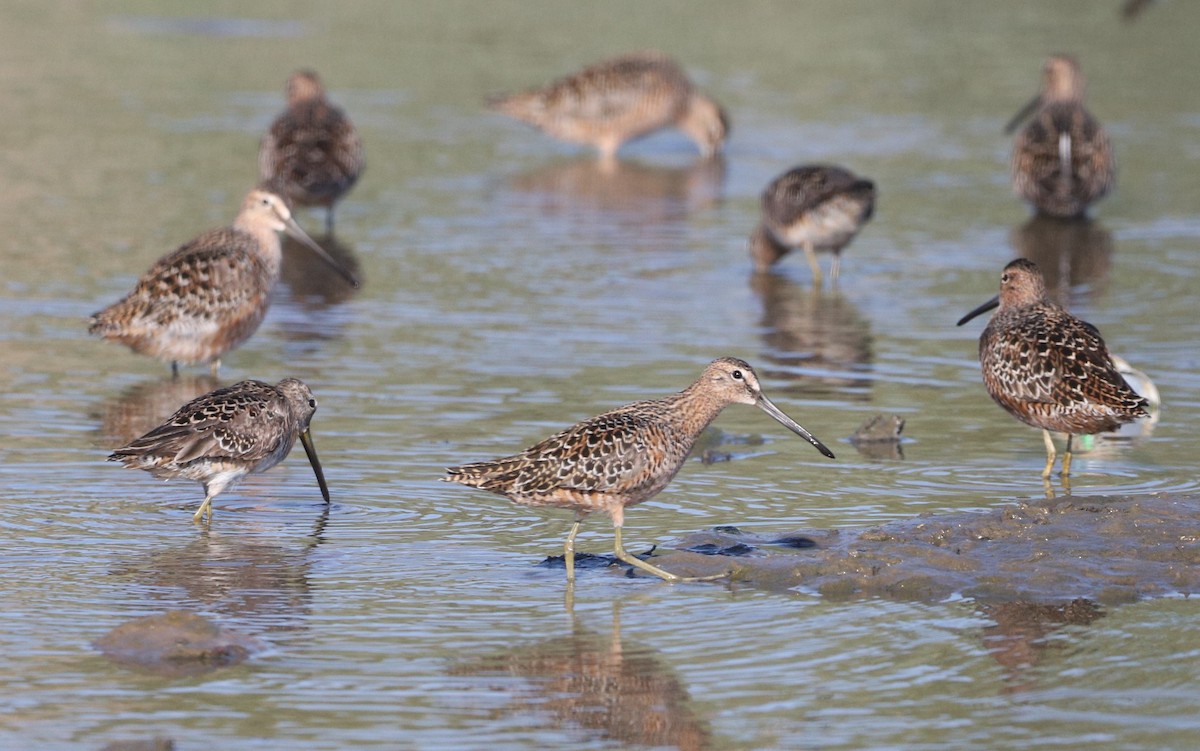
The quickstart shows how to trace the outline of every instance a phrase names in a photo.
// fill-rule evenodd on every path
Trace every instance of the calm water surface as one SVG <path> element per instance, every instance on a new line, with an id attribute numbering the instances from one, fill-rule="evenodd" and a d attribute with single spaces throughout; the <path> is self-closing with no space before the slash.
<path id="1" fill-rule="evenodd" d="M 6 233 L 0 344 L 0 748 L 98 749 L 115 740 L 173 737 L 178 748 L 714 748 L 1193 748 L 1200 729 L 1200 618 L 1186 596 L 1110 607 L 1098 622 L 1029 638 L 1000 633 L 972 602 L 849 601 L 627 579 L 611 571 L 584 571 L 568 609 L 562 573 L 533 565 L 559 550 L 571 517 L 516 507 L 497 497 L 438 482 L 442 466 L 512 452 L 573 421 L 636 398 L 682 389 L 713 356 L 738 355 L 756 363 L 771 397 L 840 454 L 831 463 L 753 409 L 730 408 L 707 439 L 735 460 L 687 466 L 666 493 L 629 514 L 626 539 L 636 551 L 718 523 L 759 531 L 865 526 L 933 511 L 994 508 L 1041 496 L 1042 441 L 985 397 L 973 352 L 982 321 L 956 329 L 958 317 L 995 293 L 1000 267 L 1019 253 L 1039 260 L 1073 310 L 1099 326 L 1114 349 L 1153 377 L 1165 399 L 1161 420 L 1145 438 L 1078 458 L 1073 494 L 1197 492 L 1193 426 L 1200 417 L 1195 308 L 1200 243 L 1200 92 L 1195 83 L 1200 5 L 1159 2 L 1134 24 L 1120 23 L 1117 2 L 833 2 L 687 3 L 265 3 L 249 18 L 239 2 L 166 9 L 151 2 L 15 3 L 0 11 L 0 98 L 8 115 L 0 143 L 0 217 Z M 369 166 L 325 244 L 357 264 L 367 284 L 351 295 L 301 252 L 290 253 L 276 302 L 260 333 L 226 360 L 222 379 L 302 377 L 322 403 L 312 427 L 335 500 L 327 513 L 301 455 L 220 498 L 211 530 L 190 523 L 200 490 L 105 464 L 105 453 L 216 384 L 196 371 L 172 382 L 163 366 L 86 337 L 85 316 L 122 295 L 153 260 L 204 229 L 228 222 L 255 175 L 258 136 L 282 106 L 282 82 L 299 65 L 316 67 L 363 132 Z M 726 159 L 704 164 L 678 133 L 630 146 L 616 170 L 601 170 L 586 153 L 481 110 L 485 95 L 538 83 L 609 53 L 652 46 L 672 52 L 734 118 Z M 1089 106 L 1110 129 L 1119 159 L 1118 190 L 1078 232 L 1034 222 L 1008 189 L 1005 121 L 1036 89 L 1041 60 L 1059 50 L 1077 53 L 1091 81 Z M 840 291 L 813 293 L 802 258 L 788 258 L 773 276 L 753 279 L 745 250 L 763 184 L 802 161 L 837 161 L 878 182 L 878 215 L 845 254 Z M 174 608 L 187 608 L 268 642 L 270 649 L 239 666 L 181 680 L 140 673 L 110 662 L 89 644 L 122 621 Z M 843 438 L 880 411 L 907 418 L 903 460 L 861 457 Z M 607 551 L 611 529 L 595 518 L 579 537 L 582 550 Z M 301 211 L 299 219 L 316 233 L 323 216 Z"/>

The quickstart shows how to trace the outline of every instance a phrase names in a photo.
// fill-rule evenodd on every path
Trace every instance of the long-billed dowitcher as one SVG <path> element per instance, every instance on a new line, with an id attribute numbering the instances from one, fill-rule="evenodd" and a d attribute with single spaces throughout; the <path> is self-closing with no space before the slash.
<path id="1" fill-rule="evenodd" d="M 200 482 L 204 487 L 205 499 L 193 517 L 198 522 L 207 513 L 210 521 L 212 499 L 248 474 L 266 471 L 286 457 L 300 437 L 326 503 L 330 502 L 329 491 L 308 429 L 318 403 L 307 385 L 295 378 L 287 378 L 274 385 L 254 380 L 247 380 L 211 392 L 186 403 L 163 424 L 112 453 L 108 460 L 122 462 L 126 467 L 146 470 L 163 479 L 182 477 Z"/>
<path id="2" fill-rule="evenodd" d="M 488 100 L 488 107 L 536 127 L 557 139 L 594 146 L 606 160 L 612 158 L 624 143 L 669 126 L 676 126 L 694 141 L 704 156 L 710 156 L 719 151 L 729 131 L 728 117 L 722 108 L 711 99 L 695 89 L 682 69 L 670 58 L 660 52 L 648 51 L 628 54 L 601 61 L 543 87 Z"/>
<path id="3" fill-rule="evenodd" d="M 1031 113 L 1033 117 L 1017 137 L 1012 158 L 1012 183 L 1015 192 L 1042 213 L 1058 217 L 1074 217 L 1083 215 L 1090 204 L 1104 196 L 1114 184 L 1115 170 L 1114 156 L 1106 131 L 1083 105 L 1085 79 L 1076 60 L 1070 56 L 1056 55 L 1049 58 L 1043 66 L 1041 91 L 1009 121 L 1004 131 L 1011 134 Z"/>
<path id="4" fill-rule="evenodd" d="M 312 70 L 298 70 L 287 81 L 287 109 L 275 119 L 262 140 L 259 155 L 259 171 L 262 184 L 270 185 L 296 205 L 326 207 L 326 233 L 332 232 L 334 206 L 353 186 L 365 167 L 362 143 L 356 128 L 342 110 L 329 102 L 320 78 Z"/>
<path id="5" fill-rule="evenodd" d="M 1146 400 L 1133 391 L 1118 372 L 1106 345 L 1096 327 L 1075 317 L 1048 299 L 1042 274 L 1034 262 L 1017 258 L 1003 269 L 999 295 L 960 319 L 958 326 L 998 306 L 979 339 L 979 354 L 985 387 L 995 401 L 1018 420 L 1042 430 L 1048 458 L 1041 476 L 1049 478 L 1056 454 L 1050 431 L 1068 434 L 1061 474 L 1068 477 L 1073 436 L 1114 430 L 1122 424 L 1148 415 Z"/>
<path id="6" fill-rule="evenodd" d="M 172 370 L 177 373 L 179 364 L 208 363 L 214 376 L 219 370 L 221 356 L 243 343 L 258 329 L 267 311 L 272 289 L 279 278 L 282 255 L 278 231 L 284 231 L 301 241 L 355 287 L 359 282 L 298 227 L 283 199 L 272 193 L 257 188 L 247 195 L 232 226 L 208 231 L 159 260 L 140 278 L 132 293 L 90 317 L 89 332 L 172 364 Z"/>
<path id="7" fill-rule="evenodd" d="M 749 249 L 757 271 L 764 272 L 793 248 L 802 248 L 813 274 L 813 286 L 821 286 L 822 274 L 816 255 L 817 251 L 829 251 L 834 255 L 830 274 L 833 284 L 837 281 L 840 268 L 840 253 L 872 216 L 876 193 L 873 182 L 858 177 L 841 167 L 824 165 L 807 165 L 794 168 L 776 177 L 766 188 L 761 197 L 762 221 L 750 238 Z"/>
<path id="8" fill-rule="evenodd" d="M 591 512 L 602 511 L 611 516 L 615 534 L 616 558 L 668 581 L 683 581 L 681 577 L 645 562 L 628 553 L 621 542 L 625 508 L 648 500 L 666 487 L 683 464 L 697 437 L 725 407 L 735 403 L 754 404 L 832 459 L 834 454 L 810 433 L 776 407 L 762 392 L 757 376 L 749 364 L 736 358 L 721 358 L 712 362 L 695 382 L 681 392 L 653 400 L 635 402 L 581 422 L 546 439 L 516 455 L 449 468 L 446 480 L 494 492 L 522 505 L 574 509 L 576 518 L 564 545 L 568 581 L 574 580 L 574 541 L 583 519 Z"/>

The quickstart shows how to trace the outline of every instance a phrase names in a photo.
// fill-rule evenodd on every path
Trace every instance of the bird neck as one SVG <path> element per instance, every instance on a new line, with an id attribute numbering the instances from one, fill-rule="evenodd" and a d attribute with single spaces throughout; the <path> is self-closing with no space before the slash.
<path id="1" fill-rule="evenodd" d="M 282 258 L 281 242 L 277 231 L 259 224 L 242 225 L 236 222 L 233 228 L 253 238 L 253 252 L 259 257 L 269 270 L 273 278 L 278 278 L 281 270 Z"/>
<path id="2" fill-rule="evenodd" d="M 693 384 L 686 389 L 668 398 L 671 402 L 669 406 L 670 410 L 681 416 L 680 423 L 683 433 L 693 440 L 718 416 L 726 405 L 712 398 L 710 394 L 698 384 Z"/>

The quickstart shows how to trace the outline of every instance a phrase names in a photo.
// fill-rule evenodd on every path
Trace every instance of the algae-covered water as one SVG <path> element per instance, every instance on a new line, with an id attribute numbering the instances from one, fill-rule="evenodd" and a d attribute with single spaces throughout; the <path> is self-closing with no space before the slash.
<path id="1" fill-rule="evenodd" d="M 1000 268 L 1019 253 L 1038 260 L 1063 298 L 1162 391 L 1162 416 L 1146 435 L 1076 457 L 1071 499 L 1194 497 L 1200 393 L 1195 302 L 1200 270 L 1200 90 L 1195 85 L 1200 7 L 1184 2 L 1153 3 L 1135 23 L 1121 21 L 1119 2 L 605 2 L 156 3 L 116 0 L 95 3 L 15 2 L 0 9 L 0 226 L 5 227 L 0 385 L 0 748 L 97 750 L 115 742 L 171 738 L 177 749 L 979 748 L 1191 749 L 1200 730 L 1200 617 L 1184 590 L 1119 602 L 1065 586 L 1054 628 L 1013 622 L 961 592 L 912 599 L 895 592 L 856 597 L 730 583 L 670 585 L 603 569 L 582 570 L 569 608 L 561 570 L 535 565 L 560 550 L 571 518 L 438 481 L 444 466 L 511 453 L 574 421 L 628 401 L 682 389 L 717 355 L 753 362 L 770 397 L 839 454 L 830 462 L 753 408 L 730 407 L 703 441 L 723 462 L 690 461 L 666 492 L 627 514 L 625 540 L 637 552 L 725 524 L 765 539 L 798 529 L 851 530 L 933 514 L 995 511 L 1044 497 L 1040 435 L 1006 415 L 985 396 L 974 354 L 982 320 L 957 329 L 953 322 L 996 292 Z M 368 171 L 339 209 L 336 238 L 319 237 L 324 215 L 300 210 L 298 220 L 361 273 L 360 292 L 330 283 L 306 255 L 289 253 L 275 303 L 259 334 L 226 358 L 220 380 L 303 378 L 321 401 L 312 428 L 335 502 L 326 510 L 302 454 L 219 497 L 211 529 L 190 522 L 201 490 L 105 463 L 107 452 L 215 383 L 197 369 L 172 382 L 166 367 L 87 336 L 85 317 L 124 294 L 154 259 L 231 216 L 256 177 L 257 140 L 283 104 L 283 81 L 299 66 L 316 68 L 363 133 Z M 734 128 L 723 161 L 704 163 L 680 133 L 660 134 L 626 148 L 616 169 L 482 108 L 486 95 L 541 83 L 608 54 L 647 47 L 668 51 L 730 112 Z M 1088 106 L 1108 127 L 1118 155 L 1118 187 L 1082 229 L 1035 222 L 1008 189 L 1006 119 L 1035 92 L 1044 57 L 1074 52 L 1090 80 Z M 878 183 L 877 214 L 845 253 L 839 290 L 813 292 L 802 257 L 790 257 L 769 277 L 753 277 L 745 246 L 765 183 L 789 166 L 810 161 L 840 163 Z M 173 677 L 127 667 L 92 645 L 119 624 L 181 608 L 268 645 L 237 666 Z M 879 412 L 905 417 L 903 456 L 861 454 L 844 439 Z M 579 550 L 607 552 L 612 530 L 601 517 L 584 525 Z"/>

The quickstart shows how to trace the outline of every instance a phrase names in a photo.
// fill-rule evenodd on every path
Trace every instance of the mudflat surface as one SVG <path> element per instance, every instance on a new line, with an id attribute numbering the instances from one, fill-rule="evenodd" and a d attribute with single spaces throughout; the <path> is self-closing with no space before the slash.
<path id="1" fill-rule="evenodd" d="M 1058 498 L 1019 504 L 989 512 L 968 511 L 925 515 L 873 527 L 847 530 L 799 529 L 775 536 L 746 534 L 728 526 L 683 537 L 675 549 L 654 557 L 654 563 L 679 574 L 705 576 L 729 569 L 734 586 L 751 586 L 774 591 L 795 590 L 818 592 L 829 597 L 872 595 L 904 600 L 935 601 L 958 595 L 986 603 L 1020 602 L 1065 603 L 1081 598 L 1110 605 L 1151 597 L 1187 595 L 1200 590 L 1200 498 L 1188 495 L 1156 495 L 1128 498 L 1104 496 Z"/>

